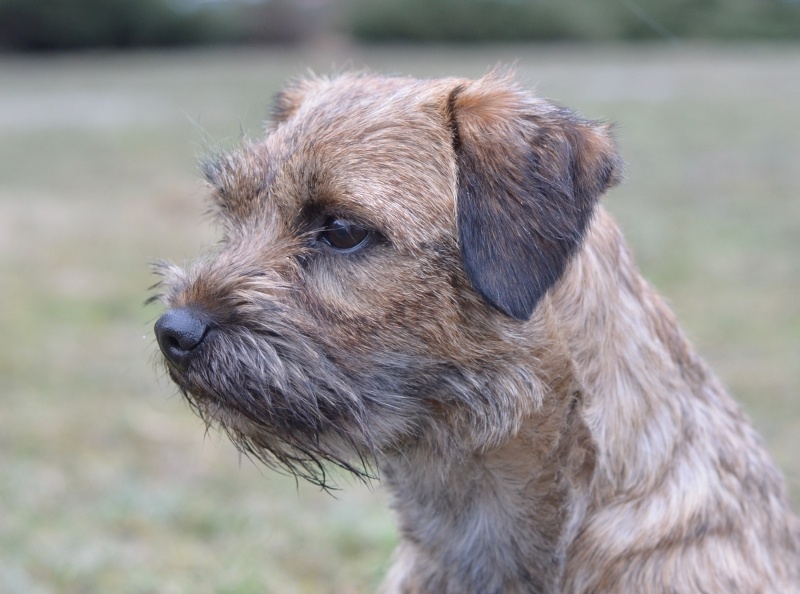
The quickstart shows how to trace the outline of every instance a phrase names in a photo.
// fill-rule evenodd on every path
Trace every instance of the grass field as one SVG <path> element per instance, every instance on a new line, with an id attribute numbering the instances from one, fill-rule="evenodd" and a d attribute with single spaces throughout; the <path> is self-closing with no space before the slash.
<path id="1" fill-rule="evenodd" d="M 311 67 L 320 71 L 359 66 L 420 75 L 478 75 L 497 62 L 517 61 L 520 74 L 547 95 L 592 116 L 614 120 L 628 165 L 626 185 L 614 190 L 606 202 L 622 224 L 646 275 L 667 295 L 697 347 L 716 368 L 759 427 L 787 475 L 796 507 L 800 504 L 800 79 L 800 46 L 752 47 L 690 47 L 603 48 L 339 49 L 300 52 L 266 51 L 0 58 L 0 592 L 9 594 L 148 593 L 351 593 L 373 591 L 387 565 L 396 536 L 380 490 L 345 484 L 335 498 L 242 460 L 227 441 L 205 431 L 157 367 L 152 326 L 159 306 L 142 306 L 153 280 L 147 264 L 161 256 L 181 262 L 215 241 L 194 160 L 212 148 L 235 146 L 243 132 L 256 137 L 270 97 L 287 77 Z"/>

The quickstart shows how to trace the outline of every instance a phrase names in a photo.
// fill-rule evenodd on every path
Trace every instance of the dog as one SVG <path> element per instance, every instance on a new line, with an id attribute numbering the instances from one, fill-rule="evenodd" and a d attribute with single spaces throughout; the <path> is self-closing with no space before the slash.
<path id="1" fill-rule="evenodd" d="M 383 590 L 390 594 L 632 594 L 784 594 L 800 592 L 800 524 L 790 509 L 784 481 L 754 429 L 680 331 L 672 313 L 640 275 L 619 230 L 598 200 L 621 179 L 622 164 L 608 125 L 583 118 L 522 88 L 512 74 L 494 71 L 480 79 L 418 80 L 361 73 L 297 79 L 277 96 L 265 139 L 207 160 L 203 168 L 223 235 L 220 246 L 187 269 L 161 264 L 159 298 L 168 308 L 154 328 L 170 376 L 203 420 L 224 430 L 243 452 L 325 486 L 328 466 L 337 465 L 361 477 L 381 476 L 399 521 L 400 542 Z"/>

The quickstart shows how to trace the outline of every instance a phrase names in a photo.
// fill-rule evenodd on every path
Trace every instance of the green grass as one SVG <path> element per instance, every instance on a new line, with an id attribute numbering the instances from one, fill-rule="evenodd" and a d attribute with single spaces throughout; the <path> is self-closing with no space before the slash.
<path id="1" fill-rule="evenodd" d="M 795 76 L 800 47 L 641 47 L 537 47 L 275 51 L 101 55 L 0 59 L 0 532 L 0 591 L 10 593 L 348 593 L 373 591 L 389 561 L 396 536 L 381 492 L 346 483 L 335 498 L 242 460 L 227 441 L 205 431 L 158 369 L 151 326 L 160 308 L 142 306 L 153 281 L 147 263 L 161 256 L 183 262 L 214 240 L 215 230 L 207 219 L 195 159 L 210 149 L 235 145 L 243 132 L 257 137 L 270 98 L 286 78 L 310 67 L 322 72 L 348 65 L 421 75 L 478 75 L 497 62 L 517 61 L 521 75 L 546 94 L 591 116 L 615 120 L 629 180 L 606 200 L 622 224 L 646 275 L 670 300 L 690 336 L 748 410 L 788 476 L 795 503 L 800 502 L 800 172 L 800 78 Z"/>

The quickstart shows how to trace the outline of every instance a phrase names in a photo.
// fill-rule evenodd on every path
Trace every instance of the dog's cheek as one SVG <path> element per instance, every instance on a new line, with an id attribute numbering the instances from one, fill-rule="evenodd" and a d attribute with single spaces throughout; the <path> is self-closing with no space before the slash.
<path id="1" fill-rule="evenodd" d="M 442 348 L 442 343 L 455 341 L 446 337 L 458 326 L 453 305 L 456 300 L 453 285 L 446 270 L 439 263 L 420 255 L 401 255 L 387 251 L 365 257 L 332 257 L 316 262 L 309 267 L 304 285 L 306 306 L 312 317 L 319 322 L 320 340 L 330 341 L 334 347 L 370 354 L 377 348 L 390 352 L 430 357 L 432 348 Z"/>

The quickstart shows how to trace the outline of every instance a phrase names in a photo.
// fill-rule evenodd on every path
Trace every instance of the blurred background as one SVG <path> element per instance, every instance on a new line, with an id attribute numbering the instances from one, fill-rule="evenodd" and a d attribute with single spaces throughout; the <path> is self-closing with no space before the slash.
<path id="1" fill-rule="evenodd" d="M 151 0 L 0 0 L 0 593 L 362 593 L 373 592 L 389 561 L 396 536 L 381 488 L 352 484 L 343 476 L 335 496 L 255 466 L 193 416 L 158 366 L 152 326 L 161 308 L 143 305 L 154 279 L 148 265 L 160 257 L 184 263 L 215 242 L 216 230 L 207 216 L 196 160 L 211 151 L 235 147 L 245 136 L 258 137 L 272 96 L 288 78 L 311 69 L 323 73 L 356 67 L 421 76 L 478 76 L 497 63 L 515 63 L 521 79 L 545 95 L 593 117 L 614 120 L 627 167 L 627 181 L 605 199 L 621 223 L 645 274 L 670 301 L 690 337 L 748 411 L 787 476 L 796 509 L 800 501 L 800 36 L 800 3 L 795 0 Z"/>

